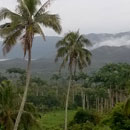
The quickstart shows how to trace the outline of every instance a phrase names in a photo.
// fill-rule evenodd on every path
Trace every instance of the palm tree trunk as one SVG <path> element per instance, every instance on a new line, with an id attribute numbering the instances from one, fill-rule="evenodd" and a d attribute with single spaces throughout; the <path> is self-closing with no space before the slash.
<path id="1" fill-rule="evenodd" d="M 119 93 L 119 101 L 122 102 L 122 90 L 120 88 Z"/>
<path id="2" fill-rule="evenodd" d="M 97 97 L 98 108 L 98 112 L 100 112 L 100 99 L 101 98 Z"/>
<path id="3" fill-rule="evenodd" d="M 73 98 L 72 96 L 73 100 L 73 104 L 75 104 L 75 90 L 73 85 L 73 94 L 72 92 L 73 96 L 72 94 Z"/>
<path id="4" fill-rule="evenodd" d="M 86 96 L 87 108 L 88 111 L 89 109 L 89 101 L 88 96 Z"/>
<path id="5" fill-rule="evenodd" d="M 69 98 L 70 90 L 72 79 L 72 74 L 70 74 L 69 84 L 68 87 L 66 99 L 65 110 L 65 130 L 69 129 L 67 128 L 68 118 L 68 106 Z"/>
<path id="6" fill-rule="evenodd" d="M 27 96 L 28 89 L 30 81 L 30 77 L 31 73 L 30 71 L 31 67 L 31 48 L 28 52 L 28 61 L 27 70 L 26 81 L 26 85 L 24 90 L 24 94 L 22 100 L 20 108 L 15 122 L 14 129 L 15 130 L 17 130 L 20 122 L 21 118 L 24 108 Z"/>
<path id="7" fill-rule="evenodd" d="M 104 101 L 105 99 L 104 104 L 104 108 L 107 112 L 107 99 L 105 97 Z"/>
<path id="8" fill-rule="evenodd" d="M 103 109 L 104 105 L 103 101 L 104 103 L 103 98 L 101 98 L 101 114 L 103 114 Z"/>
<path id="9" fill-rule="evenodd" d="M 96 97 L 96 101 L 95 106 L 97 112 L 98 110 L 98 101 Z"/>
<path id="10" fill-rule="evenodd" d="M 116 85 L 116 91 L 115 95 L 116 99 L 116 105 L 118 102 L 118 87 Z"/>
<path id="11" fill-rule="evenodd" d="M 112 103 L 111 101 L 112 104 L 111 105 L 113 109 L 114 105 L 114 91 L 112 89 L 111 97 Z"/>
<path id="12" fill-rule="evenodd" d="M 39 88 L 38 87 L 40 86 L 37 86 L 36 95 L 38 98 L 39 94 Z"/>
<path id="13" fill-rule="evenodd" d="M 82 94 L 82 107 L 84 111 L 85 109 L 85 95 L 83 91 L 83 87 L 81 92 Z"/>

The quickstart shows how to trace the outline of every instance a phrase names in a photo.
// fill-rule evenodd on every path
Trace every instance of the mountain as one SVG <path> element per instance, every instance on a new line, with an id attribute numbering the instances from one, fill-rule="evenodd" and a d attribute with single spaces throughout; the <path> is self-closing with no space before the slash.
<path id="1" fill-rule="evenodd" d="M 93 54 L 92 58 L 92 62 L 89 68 L 88 69 L 89 72 L 93 72 L 95 71 L 104 65 L 108 63 L 130 63 L 130 48 L 126 47 L 127 46 L 115 47 L 104 46 L 93 50 L 92 49 L 92 54 Z M 54 55 L 53 57 L 47 58 L 41 58 L 37 60 L 32 60 L 32 72 L 40 75 L 44 75 L 46 77 L 52 75 L 53 73 L 58 72 L 59 64 L 54 62 Z M 27 63 L 26 60 L 16 58 L 18 59 L 16 59 L 5 61 L 0 62 L 0 71 L 2 71 L 9 68 L 16 67 L 25 68 Z"/>
<path id="2" fill-rule="evenodd" d="M 114 47 L 115 46 L 110 47 L 112 46 L 103 46 L 98 48 L 97 48 L 93 50 L 92 51 L 92 63 L 90 67 L 90 71 L 94 71 L 98 69 L 108 63 L 130 63 L 130 48 L 126 46 Z"/>
<path id="3" fill-rule="evenodd" d="M 90 39 L 93 44 L 93 45 L 90 49 L 92 53 L 92 61 L 91 65 L 88 69 L 89 72 L 91 72 L 95 71 L 99 68 L 108 63 L 130 63 L 130 46 L 129 48 L 130 40 L 130 32 L 125 32 L 127 33 L 109 34 L 92 34 L 84 35 L 89 39 Z M 46 37 L 46 41 L 43 41 L 41 37 L 36 37 L 33 44 L 32 53 L 32 58 L 34 59 L 32 62 L 32 72 L 35 73 L 42 75 L 49 76 L 58 71 L 59 65 L 59 63 L 56 64 L 54 61 L 56 53 L 56 50 L 55 45 L 57 41 L 61 39 L 61 37 Z M 25 59 L 24 61 L 22 48 L 19 43 L 7 56 L 6 58 L 7 58 L 11 59 L 7 61 L 1 61 L 0 64 L 0 71 L 4 71 L 4 70 L 9 68 L 16 67 L 25 68 L 26 62 L 26 61 Z M 2 55 L 2 51 L 0 51 L 0 58 L 4 58 Z"/>
<path id="4" fill-rule="evenodd" d="M 45 41 L 41 38 L 43 37 L 36 37 L 34 40 L 32 50 L 32 55 L 33 59 L 45 58 L 49 58 L 53 56 L 55 53 L 56 55 L 56 50 L 55 45 L 57 41 L 61 39 L 60 37 L 49 36 L 49 37 L 47 36 Z M 4 58 L 11 59 L 19 58 L 23 58 L 23 51 L 22 47 L 20 43 L 16 44 L 16 46 L 14 46 L 10 52 L 10 53 L 7 54 L 6 57 L 3 56 L 2 51 L 2 42 L 0 42 L 0 59 Z"/>
<path id="5" fill-rule="evenodd" d="M 110 34 L 105 33 L 99 34 L 88 34 L 84 36 L 86 37 L 91 41 L 93 45 L 90 49 L 95 49 L 104 46 L 117 46 L 117 47 L 126 45 L 126 46 L 130 45 L 130 32 L 122 32 L 124 33 Z M 53 57 L 54 58 L 56 54 L 56 50 L 55 45 L 57 41 L 61 39 L 61 37 L 49 36 L 47 36 L 46 39 L 46 41 L 42 41 L 44 40 L 40 37 L 37 37 L 34 39 L 32 51 L 32 58 L 34 59 L 45 58 L 49 58 Z M 23 58 L 23 53 L 22 46 L 18 43 L 11 51 L 6 57 L 3 57 L 2 50 L 2 42 L 0 42 L 0 59 L 3 58 L 15 59 L 16 58 Z"/>

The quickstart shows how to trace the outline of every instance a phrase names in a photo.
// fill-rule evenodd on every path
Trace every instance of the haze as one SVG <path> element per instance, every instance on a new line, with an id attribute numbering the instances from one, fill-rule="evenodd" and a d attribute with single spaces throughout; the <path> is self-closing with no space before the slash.
<path id="1" fill-rule="evenodd" d="M 63 27 L 63 31 L 62 34 L 63 34 L 69 30 L 73 30 L 74 31 L 78 29 L 80 29 L 80 32 L 84 34 L 91 33 L 112 33 L 128 31 L 130 30 L 130 10 L 129 6 L 130 4 L 130 0 L 55 0 L 52 4 L 50 8 L 50 12 L 57 13 L 59 14 L 61 18 L 61 22 Z M 14 10 L 16 4 L 16 0 L 0 0 L 0 8 L 2 7 L 6 7 L 10 9 Z M 45 29 L 46 36 L 47 35 L 57 35 L 51 30 Z M 40 1 L 44 2 L 47 0 L 42 0 Z"/>

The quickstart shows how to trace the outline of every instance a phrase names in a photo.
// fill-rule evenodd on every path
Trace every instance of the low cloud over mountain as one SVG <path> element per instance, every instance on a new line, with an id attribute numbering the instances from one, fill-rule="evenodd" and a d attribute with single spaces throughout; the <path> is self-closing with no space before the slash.
<path id="1" fill-rule="evenodd" d="M 104 46 L 112 46 L 110 47 L 114 46 L 118 47 L 122 46 L 126 46 L 129 47 L 130 45 L 130 32 L 123 32 L 125 33 L 110 34 L 89 34 L 85 36 L 87 37 L 92 41 L 93 45 L 92 49 L 94 49 Z"/>
<path id="2" fill-rule="evenodd" d="M 89 34 L 85 36 L 93 43 L 93 46 L 91 48 L 92 50 L 103 46 L 108 46 L 112 47 L 114 46 L 116 47 L 125 46 L 129 47 L 130 45 L 130 32 L 123 32 L 125 33 L 109 34 L 105 34 L 107 33 L 101 34 Z M 56 54 L 56 50 L 55 45 L 57 41 L 61 39 L 61 37 L 57 37 L 49 36 L 50 37 L 46 37 L 46 41 L 42 41 L 44 40 L 40 37 L 36 37 L 34 41 L 32 51 L 32 55 L 33 59 L 46 58 L 54 58 Z M 17 44 L 6 57 L 7 58 L 13 59 L 16 58 L 23 58 L 23 52 L 22 48 L 20 44 Z M 0 58 L 4 58 L 2 52 L 2 46 L 0 46 Z"/>
<path id="3" fill-rule="evenodd" d="M 130 37 L 129 39 L 130 34 L 128 31 L 127 33 L 109 34 L 90 34 L 86 35 L 92 42 L 93 43 L 93 47 L 91 48 L 92 56 L 92 61 L 91 65 L 88 70 L 91 72 L 95 71 L 96 70 L 104 65 L 108 63 L 130 63 L 130 46 L 129 48 L 130 42 Z M 46 41 L 43 41 L 41 37 L 36 37 L 33 44 L 32 54 L 32 58 L 36 60 L 33 60 L 32 63 L 32 71 L 36 73 L 45 73 L 49 75 L 50 75 L 55 72 L 58 71 L 59 64 L 55 64 L 54 59 L 55 59 L 56 51 L 55 45 L 58 40 L 62 38 L 60 37 L 48 37 L 47 36 Z M 13 67 L 18 67 L 25 68 L 25 64 L 26 62 L 27 61 L 23 60 L 23 53 L 22 48 L 20 45 L 18 45 L 7 55 L 6 59 L 7 58 L 12 59 L 8 61 L 1 61 L 0 64 L 0 70 L 2 70 Z M 0 51 L 0 58 L 6 58 L 4 57 L 2 55 L 2 51 Z M 21 58 L 22 58 L 22 59 L 18 59 Z"/>

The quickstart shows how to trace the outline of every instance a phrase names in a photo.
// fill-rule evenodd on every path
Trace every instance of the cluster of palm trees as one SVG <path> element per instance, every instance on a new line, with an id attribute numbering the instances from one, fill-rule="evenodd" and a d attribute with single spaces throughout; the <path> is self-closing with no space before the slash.
<path id="1" fill-rule="evenodd" d="M 52 28 L 57 34 L 61 33 L 62 29 L 60 23 L 60 19 L 58 15 L 56 14 L 50 14 L 47 9 L 50 4 L 51 4 L 51 0 L 46 0 L 48 1 L 43 4 L 39 1 L 41 0 L 17 0 L 16 12 L 13 12 L 6 8 L 2 8 L 0 11 L 0 20 L 2 20 L 8 18 L 10 21 L 1 25 L 0 28 L 0 36 L 4 39 L 3 42 L 3 51 L 4 55 L 8 53 L 17 42 L 20 41 L 22 45 L 24 53 L 24 56 L 28 55 L 28 61 L 26 75 L 26 83 L 24 92 L 22 100 L 19 111 L 17 117 L 15 121 L 14 129 L 12 130 L 16 130 L 18 129 L 21 118 L 24 108 L 27 96 L 28 89 L 30 81 L 31 71 L 31 51 L 33 43 L 34 36 L 38 34 L 42 36 L 45 41 L 45 36 L 42 27 L 47 27 Z M 91 44 L 89 40 L 85 38 L 84 37 L 84 36 L 79 34 L 79 31 L 75 32 L 71 32 L 67 33 L 63 39 L 58 42 L 56 46 L 58 49 L 56 59 L 56 61 L 60 58 L 64 59 L 61 65 L 60 70 L 67 64 L 70 77 L 67 94 L 66 98 L 65 115 L 65 130 L 67 130 L 67 111 L 68 107 L 69 93 L 71 85 L 72 75 L 75 75 L 77 69 L 81 71 L 90 64 L 90 60 L 91 54 L 87 49 L 86 47 Z"/>

